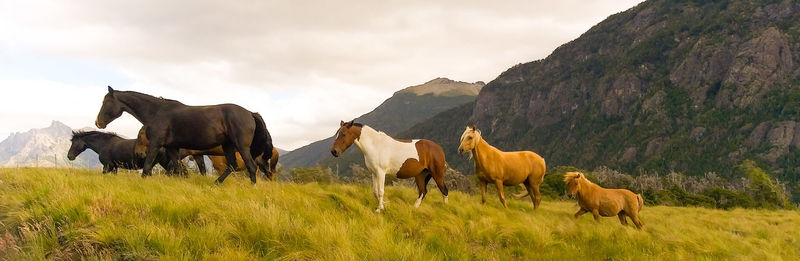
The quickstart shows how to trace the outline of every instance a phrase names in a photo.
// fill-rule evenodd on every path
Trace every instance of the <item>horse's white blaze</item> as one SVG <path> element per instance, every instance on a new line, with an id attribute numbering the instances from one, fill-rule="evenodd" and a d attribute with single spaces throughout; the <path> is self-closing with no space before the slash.
<path id="1" fill-rule="evenodd" d="M 365 124 L 362 128 L 360 137 L 354 142 L 364 154 L 366 167 L 373 173 L 373 192 L 378 200 L 378 212 L 385 207 L 383 202 L 385 174 L 396 174 L 407 159 L 414 159 L 419 160 L 418 152 L 415 144 L 420 140 L 413 140 L 409 143 L 401 142 L 396 140 L 384 133 L 375 130 Z"/>

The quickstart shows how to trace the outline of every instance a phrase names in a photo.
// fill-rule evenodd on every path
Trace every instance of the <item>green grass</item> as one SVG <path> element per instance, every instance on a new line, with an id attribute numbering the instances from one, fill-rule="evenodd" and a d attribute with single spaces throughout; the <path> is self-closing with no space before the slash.
<path id="1" fill-rule="evenodd" d="M 155 259 L 178 260 L 214 259 L 219 260 L 279 259 L 373 260 L 488 259 L 634 259 L 797 259 L 800 253 L 800 212 L 735 209 L 731 211 L 678 207 L 647 207 L 640 213 L 645 226 L 643 231 L 621 226 L 616 218 L 605 218 L 596 223 L 588 214 L 576 220 L 570 216 L 578 209 L 574 202 L 544 201 L 540 209 L 533 212 L 529 201 L 511 200 L 508 209 L 503 209 L 493 193 L 486 205 L 480 205 L 480 197 L 452 192 L 449 204 L 444 204 L 438 191 L 432 192 L 418 210 L 412 207 L 417 192 L 407 188 L 387 187 L 388 206 L 384 213 L 374 213 L 375 202 L 368 187 L 349 185 L 329 185 L 260 182 L 254 186 L 241 176 L 232 176 L 222 185 L 212 185 L 213 178 L 194 175 L 188 178 L 157 176 L 143 179 L 133 172 L 102 176 L 97 170 L 25 168 L 21 169 L 0 169 L 0 259 Z"/>

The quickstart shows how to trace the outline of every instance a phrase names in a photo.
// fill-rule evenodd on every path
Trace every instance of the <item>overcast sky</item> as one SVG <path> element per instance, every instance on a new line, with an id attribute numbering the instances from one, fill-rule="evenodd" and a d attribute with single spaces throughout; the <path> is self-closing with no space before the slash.
<path id="1" fill-rule="evenodd" d="M 332 135 L 341 120 L 352 119 L 371 110 L 397 90 L 439 77 L 468 82 L 490 81 L 506 69 L 516 64 L 544 58 L 557 47 L 575 38 L 610 15 L 626 10 L 638 4 L 640 0 L 482 1 L 350 1 L 166 1 L 160 0 L 108 1 L 0 0 L 0 140 L 15 132 L 48 126 L 52 120 L 59 120 L 74 128 L 92 127 L 108 84 L 119 90 L 132 90 L 178 100 L 190 105 L 235 103 L 263 115 L 277 148 L 293 149 Z M 106 128 L 132 138 L 141 126 L 131 115 L 125 114 Z"/>

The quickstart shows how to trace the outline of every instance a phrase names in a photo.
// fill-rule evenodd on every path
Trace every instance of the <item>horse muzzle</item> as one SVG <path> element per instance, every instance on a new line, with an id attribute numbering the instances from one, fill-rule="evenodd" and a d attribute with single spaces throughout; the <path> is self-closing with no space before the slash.
<path id="1" fill-rule="evenodd" d="M 108 124 L 102 124 L 98 121 L 96 119 L 95 124 L 96 126 L 101 129 L 105 129 L 107 125 Z"/>
<path id="2" fill-rule="evenodd" d="M 75 160 L 76 156 L 74 155 L 69 155 L 67 156 L 68 160 L 72 161 Z"/>
<path id="3" fill-rule="evenodd" d="M 460 148 L 458 150 L 459 155 L 463 155 L 466 151 Z"/>
<path id="4" fill-rule="evenodd" d="M 335 150 L 331 150 L 331 154 L 335 157 L 339 157 L 339 152 Z"/>

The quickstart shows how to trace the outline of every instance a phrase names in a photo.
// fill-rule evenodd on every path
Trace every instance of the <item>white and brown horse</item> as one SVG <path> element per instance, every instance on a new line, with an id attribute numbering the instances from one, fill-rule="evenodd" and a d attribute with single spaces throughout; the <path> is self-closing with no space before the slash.
<path id="1" fill-rule="evenodd" d="M 482 203 L 486 202 L 486 192 L 488 183 L 494 183 L 497 187 L 500 200 L 503 206 L 507 208 L 504 192 L 504 185 L 512 185 L 523 184 L 527 190 L 535 210 L 540 205 L 541 197 L 539 187 L 543 180 L 546 168 L 544 159 L 536 153 L 529 151 L 504 152 L 488 144 L 481 136 L 481 132 L 474 127 L 467 127 L 461 137 L 461 142 L 458 150 L 460 154 L 470 152 L 475 162 L 475 173 L 479 181 L 482 192 Z"/>
<path id="2" fill-rule="evenodd" d="M 384 207 L 384 190 L 385 176 L 394 174 L 401 179 L 415 177 L 419 193 L 414 207 L 419 207 L 427 192 L 427 182 L 433 178 L 444 197 L 444 202 L 447 204 L 448 190 L 444 182 L 444 175 L 446 164 L 445 155 L 441 147 L 432 141 L 423 139 L 403 140 L 393 138 L 384 133 L 362 124 L 342 121 L 331 150 L 332 155 L 337 157 L 355 143 L 364 154 L 366 167 L 373 173 L 373 192 L 378 202 L 376 212 L 380 212 Z"/>

